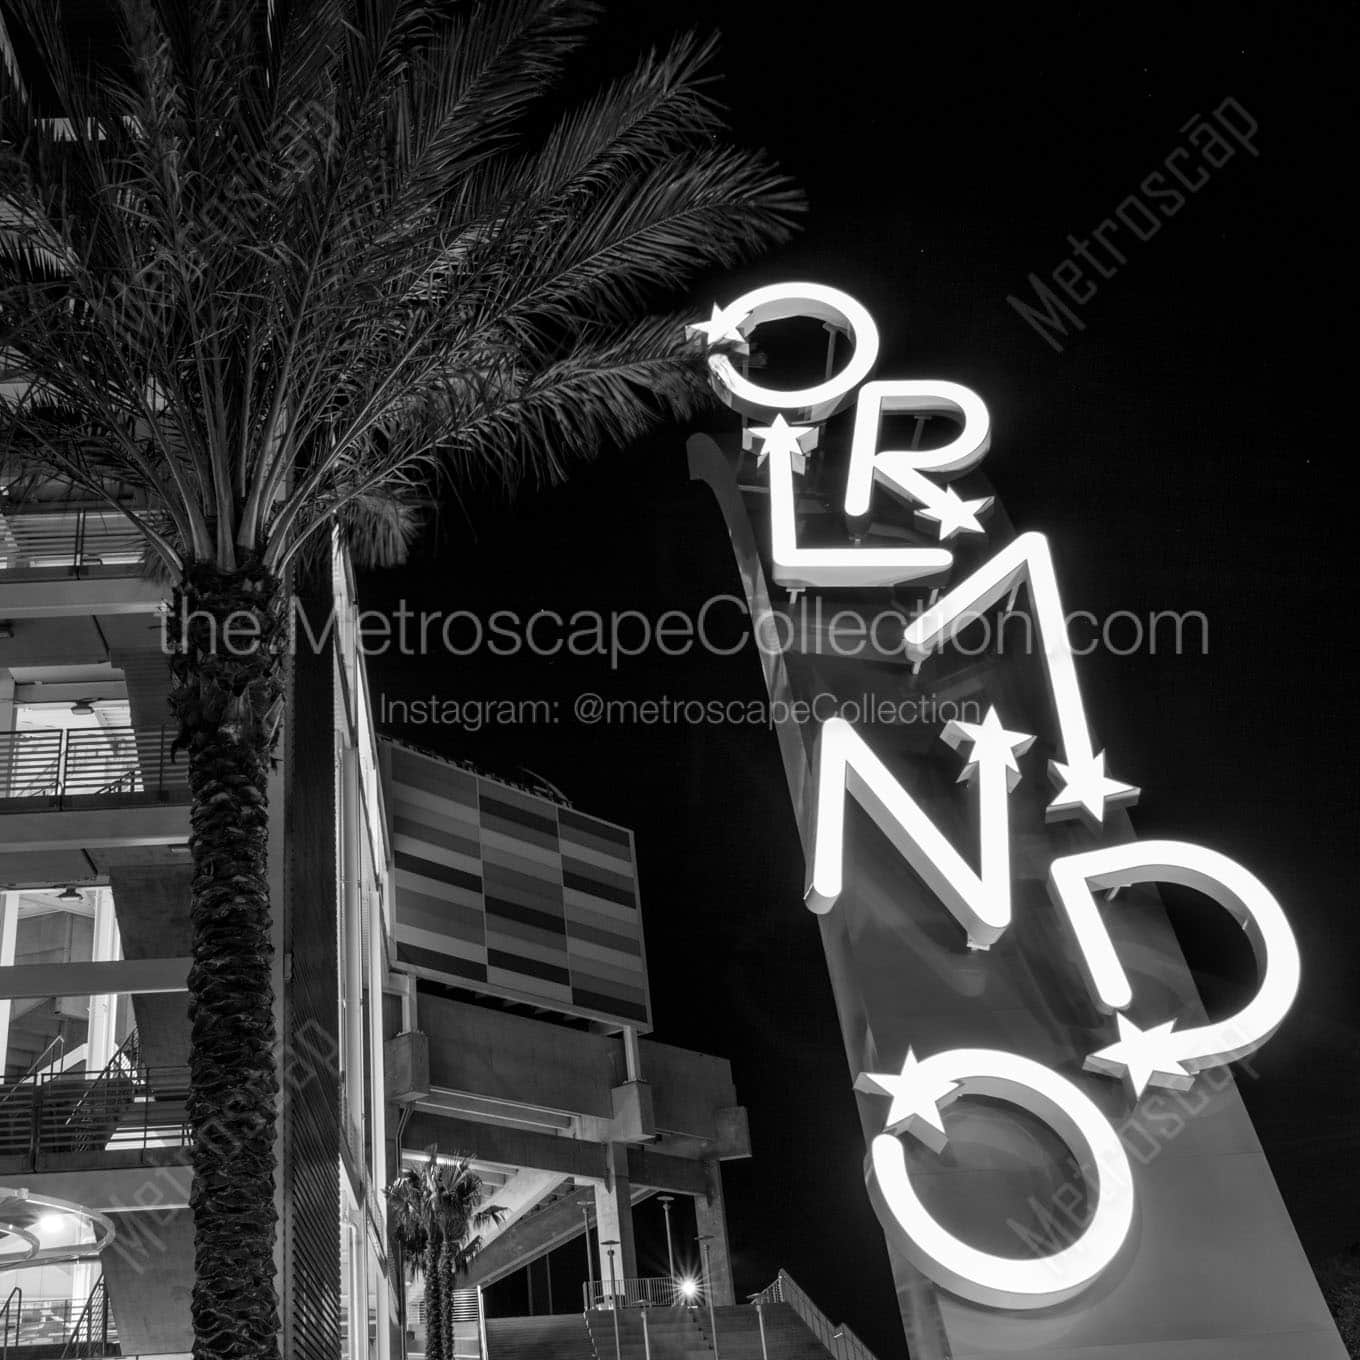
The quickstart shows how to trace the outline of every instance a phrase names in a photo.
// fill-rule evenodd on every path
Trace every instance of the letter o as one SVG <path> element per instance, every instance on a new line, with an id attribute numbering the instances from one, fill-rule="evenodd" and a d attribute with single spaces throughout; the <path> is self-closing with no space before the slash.
<path id="1" fill-rule="evenodd" d="M 879 1219 L 899 1236 L 912 1263 L 933 1281 L 964 1299 L 992 1307 L 1034 1310 L 1060 1303 L 1085 1290 L 1116 1258 L 1132 1227 L 1134 1208 L 1133 1174 L 1120 1136 L 1095 1103 L 1065 1077 L 1035 1061 L 1001 1050 L 955 1049 L 921 1060 L 918 1070 L 924 1080 L 955 1083 L 940 1103 L 965 1095 L 985 1096 L 1019 1106 L 1047 1124 L 1064 1139 L 1095 1193 L 1096 1209 L 1087 1226 L 1071 1244 L 1037 1260 L 1002 1257 L 973 1248 L 944 1228 L 916 1194 L 899 1138 L 885 1131 L 873 1139 L 865 1175 Z"/>
<path id="2" fill-rule="evenodd" d="M 797 389 L 778 389 L 762 386 L 739 373 L 726 355 L 712 355 L 709 362 L 722 399 L 733 408 L 751 415 L 763 415 L 772 411 L 808 411 L 810 420 L 823 420 L 836 411 L 872 371 L 879 353 L 879 332 L 868 310 L 849 294 L 829 286 L 807 282 L 790 282 L 765 286 L 746 293 L 722 309 L 744 335 L 764 323 L 795 317 L 812 317 L 850 334 L 855 347 L 849 363 L 838 373 L 820 383 Z"/>

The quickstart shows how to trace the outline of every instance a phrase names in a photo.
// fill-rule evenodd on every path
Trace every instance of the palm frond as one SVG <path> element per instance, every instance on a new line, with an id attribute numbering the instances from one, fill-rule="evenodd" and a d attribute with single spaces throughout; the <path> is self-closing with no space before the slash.
<path id="1" fill-rule="evenodd" d="M 721 116 L 710 90 L 713 43 L 687 36 L 536 132 L 568 56 L 587 36 L 598 9 L 582 0 L 211 0 L 189 7 L 162 0 L 109 0 L 118 21 L 119 59 L 94 68 L 78 59 L 47 0 L 15 0 L 13 14 L 42 60 L 55 107 L 40 110 L 16 87 L 0 96 L 0 439 L 10 459 L 27 459 L 89 493 L 114 479 L 149 499 L 167 566 L 256 558 L 272 569 L 299 560 L 336 524 L 381 562 L 402 555 L 439 480 L 550 481 L 602 446 L 634 438 L 654 421 L 688 415 L 707 397 L 702 353 L 683 343 L 673 307 L 703 271 L 732 265 L 788 237 L 802 199 L 762 156 L 721 145 Z"/>

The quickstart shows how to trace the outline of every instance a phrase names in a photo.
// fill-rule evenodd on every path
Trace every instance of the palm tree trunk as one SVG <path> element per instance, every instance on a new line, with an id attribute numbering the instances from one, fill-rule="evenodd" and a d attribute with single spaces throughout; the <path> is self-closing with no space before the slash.
<path id="1" fill-rule="evenodd" d="M 268 891 L 268 776 L 281 683 L 281 590 L 264 572 L 247 568 L 230 573 L 201 566 L 190 568 L 176 598 L 178 618 L 186 621 L 170 665 L 178 683 L 170 698 L 188 754 L 193 881 L 190 910 L 193 961 L 188 981 L 191 1033 L 188 1121 L 193 1139 L 195 1270 L 192 1304 L 195 1360 L 277 1360 L 279 1327 L 274 1256 L 276 1229 L 274 1186 L 277 1079 L 277 1039 L 273 1014 L 271 915 Z"/>
<path id="2" fill-rule="evenodd" d="M 424 1273 L 425 1279 L 424 1300 L 425 1304 L 426 1360 L 452 1360 L 444 1351 L 443 1306 L 443 1296 L 439 1271 L 441 1251 L 438 1237 L 432 1237 L 426 1252 Z"/>
<path id="3" fill-rule="evenodd" d="M 446 1234 L 441 1250 L 439 1276 L 442 1315 L 444 1360 L 453 1360 L 456 1352 L 455 1335 L 456 1324 L 454 1303 L 455 1265 L 455 1249 L 450 1239 Z"/>

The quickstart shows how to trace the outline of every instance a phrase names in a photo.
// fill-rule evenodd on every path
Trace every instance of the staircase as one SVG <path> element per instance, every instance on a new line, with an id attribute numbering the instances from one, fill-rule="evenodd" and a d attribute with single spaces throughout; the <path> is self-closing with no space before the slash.
<path id="1" fill-rule="evenodd" d="M 649 1342 L 651 1360 L 713 1360 L 713 1349 L 710 1341 L 697 1320 L 695 1308 L 654 1307 L 643 1310 L 639 1308 L 593 1309 L 584 1314 L 593 1349 L 591 1360 L 615 1360 L 615 1318 L 618 1324 L 618 1360 L 647 1360 L 647 1347 Z M 647 1335 L 644 1340 L 643 1315 L 645 1310 Z M 719 1330 L 720 1344 L 724 1341 L 723 1333 Z"/>
<path id="2" fill-rule="evenodd" d="M 759 1316 L 755 1307 L 750 1305 L 719 1307 L 714 1310 L 720 1360 L 762 1360 L 767 1353 L 769 1360 L 827 1360 L 829 1353 L 788 1303 L 767 1303 L 762 1306 L 766 1350 L 762 1352 Z M 701 1308 L 694 1311 L 699 1328 L 711 1350 L 710 1320 L 707 1310 Z"/>
<path id="3" fill-rule="evenodd" d="M 589 1331 L 580 1314 L 491 1319 L 486 1322 L 487 1349 L 490 1360 L 595 1360 Z"/>

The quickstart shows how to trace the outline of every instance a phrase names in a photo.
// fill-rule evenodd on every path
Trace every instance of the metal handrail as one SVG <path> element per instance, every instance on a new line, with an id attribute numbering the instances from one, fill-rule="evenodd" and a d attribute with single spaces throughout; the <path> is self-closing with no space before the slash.
<path id="1" fill-rule="evenodd" d="M 26 1158 L 30 1169 L 36 1172 L 45 1156 L 97 1152 L 132 1152 L 144 1155 L 153 1148 L 188 1148 L 191 1144 L 187 1107 L 189 1081 L 187 1068 L 127 1068 L 95 1074 L 54 1074 L 15 1093 L 0 1116 L 0 1156 Z"/>
<path id="2" fill-rule="evenodd" d="M 0 517 L 4 533 L 0 537 L 0 571 L 55 569 L 73 572 L 78 577 L 85 568 L 109 566 L 138 567 L 145 558 L 145 540 L 126 515 L 107 508 L 33 507 L 7 509 Z"/>
<path id="3" fill-rule="evenodd" d="M 808 1328 L 823 1347 L 837 1360 L 876 1360 L 874 1354 L 847 1324 L 836 1325 L 823 1313 L 800 1286 L 781 1268 L 772 1284 L 750 1297 L 751 1304 L 786 1303 Z"/>
<path id="4" fill-rule="evenodd" d="M 107 1355 L 109 1347 L 116 1338 L 116 1331 L 111 1325 L 105 1277 L 101 1276 L 94 1286 L 61 1354 L 61 1360 L 73 1360 L 77 1357 Z"/>
<path id="5" fill-rule="evenodd" d="M 668 1306 L 679 1306 L 694 1300 L 684 1295 L 679 1281 L 670 1276 L 615 1279 L 612 1283 L 605 1280 L 590 1281 L 582 1286 L 584 1305 L 586 1311 L 619 1307 Z"/>
<path id="6" fill-rule="evenodd" d="M 150 794 L 166 801 L 172 796 L 188 797 L 188 762 L 173 760 L 173 747 L 179 729 L 170 724 L 143 730 L 129 726 L 61 729 L 30 729 L 0 733 L 0 800 L 40 798 L 62 802 L 69 798 Z"/>
<path id="7" fill-rule="evenodd" d="M 49 1068 L 54 1067 L 56 1062 L 65 1052 L 65 1036 L 59 1034 L 50 1041 L 24 1074 L 15 1081 L 9 1089 L 0 1094 L 0 1109 L 6 1104 L 25 1083 L 38 1080 L 50 1053 L 56 1048 L 57 1054 Z"/>
<path id="8" fill-rule="evenodd" d="M 3 1321 L 3 1328 L 0 1332 L 0 1360 L 8 1357 L 12 1332 L 15 1345 L 19 1343 L 19 1329 L 22 1321 L 23 1307 L 23 1292 L 21 1287 L 16 1285 L 10 1292 L 4 1304 L 0 1308 L 0 1321 Z M 18 1302 L 15 1309 L 16 1297 Z"/>

